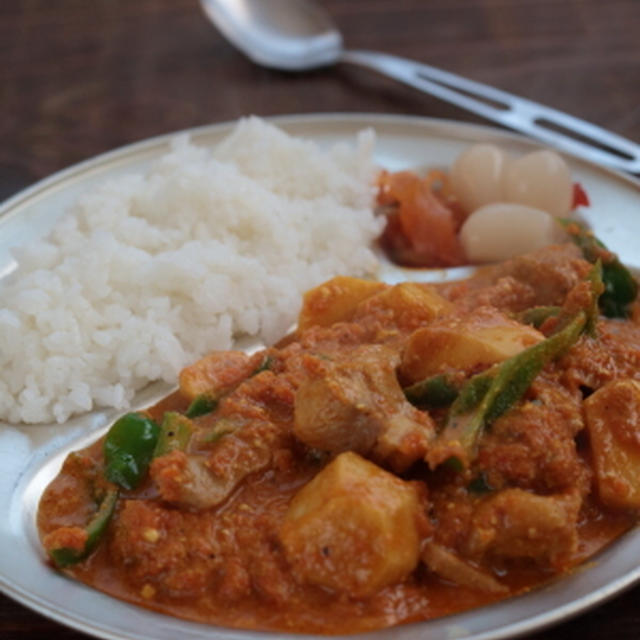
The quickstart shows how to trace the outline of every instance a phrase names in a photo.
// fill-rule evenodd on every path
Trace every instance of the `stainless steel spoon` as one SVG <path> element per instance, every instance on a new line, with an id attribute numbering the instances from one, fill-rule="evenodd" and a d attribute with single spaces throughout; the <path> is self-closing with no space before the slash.
<path id="1" fill-rule="evenodd" d="M 312 0 L 199 0 L 206 14 L 227 39 L 257 64 L 281 70 L 302 71 L 340 63 L 349 63 L 369 68 L 493 121 L 580 157 L 632 173 L 640 173 L 640 145 L 588 122 L 562 112 L 452 73 L 406 59 L 378 52 L 344 50 L 341 34 L 326 13 Z"/>

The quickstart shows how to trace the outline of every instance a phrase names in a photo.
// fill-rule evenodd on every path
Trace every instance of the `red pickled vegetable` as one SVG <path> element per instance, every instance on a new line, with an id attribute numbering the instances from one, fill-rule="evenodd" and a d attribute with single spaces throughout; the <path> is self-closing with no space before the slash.
<path id="1" fill-rule="evenodd" d="M 583 206 L 587 207 L 590 206 L 590 201 L 588 196 L 586 192 L 580 183 L 576 182 L 573 185 L 573 192 L 572 209 L 575 209 L 579 206 Z"/>
<path id="2" fill-rule="evenodd" d="M 434 267 L 445 267 L 458 265 L 464 263 L 464 255 L 456 233 L 461 223 L 461 216 L 455 201 L 448 193 L 446 178 L 442 172 L 430 172 L 424 179 L 406 170 L 395 173 L 383 173 L 380 178 L 378 202 L 391 208 L 386 227 L 381 238 L 381 244 L 394 262 L 409 266 Z M 441 188 L 435 192 L 436 184 Z"/>

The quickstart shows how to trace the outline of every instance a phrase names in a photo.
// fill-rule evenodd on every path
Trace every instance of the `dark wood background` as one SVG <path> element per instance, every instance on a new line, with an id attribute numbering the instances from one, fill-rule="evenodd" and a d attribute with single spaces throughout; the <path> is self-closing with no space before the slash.
<path id="1" fill-rule="evenodd" d="M 297 76 L 258 68 L 235 52 L 203 17 L 196 0 L 3 0 L 0 4 L 0 199 L 51 173 L 106 150 L 158 134 L 255 113 L 261 115 L 313 112 L 374 112 L 403 113 L 481 122 L 466 112 L 357 68 L 331 68 Z M 380 50 L 424 61 L 566 111 L 640 142 L 640 0 L 323 0 L 351 47 Z M 530 640 L 562 640 L 573 636 L 585 640 L 637 640 L 640 636 L 640 587 L 595 610 L 561 626 L 533 635 Z M 79 640 L 86 636 L 57 625 L 0 595 L 0 638 L 28 640 L 56 639 Z"/>

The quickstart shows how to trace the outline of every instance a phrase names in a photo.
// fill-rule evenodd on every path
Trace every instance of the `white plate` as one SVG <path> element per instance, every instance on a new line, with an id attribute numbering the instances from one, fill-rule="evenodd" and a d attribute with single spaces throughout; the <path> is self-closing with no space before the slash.
<path id="1" fill-rule="evenodd" d="M 56 475 L 67 452 L 89 444 L 114 417 L 115 411 L 95 412 L 71 420 L 65 424 L 16 428 L 0 424 L 0 550 L 0 589 L 7 595 L 49 617 L 96 637 L 118 640 L 237 639 L 279 638 L 284 634 L 235 631 L 179 620 L 121 602 L 64 577 L 49 568 L 39 543 L 35 523 L 38 500 L 44 487 Z M 523 596 L 455 616 L 364 634 L 367 638 L 403 640 L 411 638 L 483 640 L 505 638 L 532 631 L 570 617 L 614 595 L 640 579 L 640 529 L 634 529 L 575 573 Z M 487 127 L 410 117 L 335 114 L 276 118 L 275 123 L 295 135 L 308 137 L 326 146 L 351 136 L 364 127 L 374 127 L 378 135 L 376 158 L 383 166 L 395 170 L 406 167 L 448 166 L 459 151 L 472 142 L 497 142 L 518 153 L 532 149 L 533 142 Z M 105 178 L 127 171 L 146 169 L 151 161 L 168 150 L 168 135 L 110 152 L 61 172 L 14 196 L 0 208 L 0 278 L 10 272 L 14 265 L 9 249 L 37 235 L 45 234 L 76 196 Z M 640 255 L 635 244 L 640 235 L 640 182 L 579 160 L 570 160 L 573 176 L 585 186 L 592 203 L 584 215 L 599 237 L 631 267 L 640 268 Z M 389 282 L 409 278 L 445 279 L 452 276 L 450 271 L 421 272 L 385 265 L 381 276 Z M 228 133 L 233 124 L 223 124 L 191 130 L 194 143 L 211 146 Z M 166 393 L 167 387 L 156 384 L 137 396 L 137 406 L 146 406 Z M 291 635 L 293 639 L 313 636 Z"/>

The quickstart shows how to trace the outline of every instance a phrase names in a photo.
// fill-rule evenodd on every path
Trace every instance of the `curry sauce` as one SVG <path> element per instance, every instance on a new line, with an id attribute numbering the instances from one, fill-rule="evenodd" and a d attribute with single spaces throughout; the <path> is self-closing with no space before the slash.
<path id="1" fill-rule="evenodd" d="M 111 595 L 171 615 L 228 627 L 337 634 L 369 630 L 447 615 L 510 597 L 567 573 L 635 524 L 640 503 L 640 328 L 632 319 L 603 317 L 595 306 L 602 290 L 597 269 L 574 245 L 553 246 L 490 268 L 468 281 L 437 286 L 409 283 L 394 286 L 339 277 L 307 293 L 296 335 L 260 353 L 214 352 L 180 373 L 180 391 L 136 417 L 136 427 L 124 422 L 86 450 L 71 454 L 41 499 L 38 520 L 42 541 L 57 566 L 77 579 Z M 105 507 L 106 496 L 115 496 L 112 510 Z"/>

